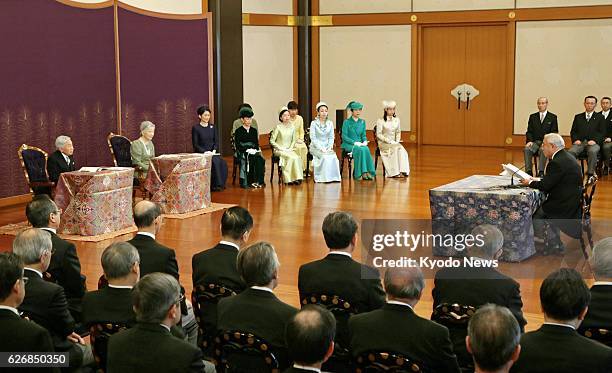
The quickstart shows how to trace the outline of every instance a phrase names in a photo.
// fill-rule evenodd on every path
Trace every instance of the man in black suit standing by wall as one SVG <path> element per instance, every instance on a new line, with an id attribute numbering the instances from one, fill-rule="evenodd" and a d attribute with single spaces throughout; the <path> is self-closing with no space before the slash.
<path id="1" fill-rule="evenodd" d="M 152 273 L 142 278 L 136 285 L 133 290 L 134 307 L 138 324 L 135 327 L 122 331 L 112 336 L 109 340 L 107 366 L 109 373 L 118 372 L 203 372 L 204 366 L 200 349 L 187 342 L 173 336 L 169 330 L 179 322 L 181 316 L 180 303 L 182 297 L 180 286 L 174 277 L 163 273 Z"/>
<path id="2" fill-rule="evenodd" d="M 564 149 L 565 144 L 563 138 L 558 134 L 549 134 L 544 137 L 543 150 L 549 160 L 544 177 L 540 180 L 531 178 L 522 180 L 523 184 L 547 193 L 547 197 L 545 201 L 536 211 L 533 215 L 534 234 L 538 237 L 543 238 L 545 226 L 549 225 L 549 240 L 545 244 L 544 254 L 563 252 L 564 247 L 560 239 L 558 226 L 561 225 L 572 231 L 576 229 L 575 225 L 579 223 L 581 214 L 580 207 L 582 188 L 582 172 L 574 157 Z M 562 219 L 555 225 L 551 219 Z"/>
<path id="3" fill-rule="evenodd" d="M 524 150 L 525 169 L 528 174 L 532 175 L 532 157 L 536 154 L 540 155 L 538 164 L 539 176 L 543 175 L 546 162 L 546 157 L 541 148 L 544 136 L 549 133 L 558 133 L 558 127 L 557 116 L 547 110 L 548 102 L 548 98 L 544 97 L 538 97 L 537 102 L 538 112 L 530 114 L 528 121 L 528 126 L 526 134 L 526 144 Z"/>
<path id="4" fill-rule="evenodd" d="M 53 247 L 53 254 L 47 271 L 57 283 L 63 287 L 68 303 L 69 309 L 73 317 L 77 322 L 81 320 L 81 302 L 86 290 L 86 280 L 85 276 L 81 274 L 81 267 L 79 258 L 74 244 L 59 237 L 56 233 L 60 225 L 61 217 L 61 212 L 53 201 L 45 194 L 34 196 L 32 200 L 26 207 L 26 215 L 29 222 L 33 227 L 42 229 L 50 233 Z"/>
<path id="5" fill-rule="evenodd" d="M 0 253 L 0 351 L 7 352 L 53 352 L 54 350 L 51 338 L 47 330 L 33 322 L 21 318 L 17 309 L 24 299 L 25 293 L 25 288 L 24 267 L 23 262 L 17 255 L 10 253 Z M 43 372 L 53 372 L 57 370 L 50 368 L 38 368 Z"/>
<path id="6" fill-rule="evenodd" d="M 580 330 L 591 328 L 600 328 L 612 330 L 612 312 L 609 311 L 612 304 L 612 237 L 608 237 L 603 239 L 595 244 L 592 251 L 591 266 L 594 274 L 595 280 L 590 290 L 591 298 L 587 314 L 580 326 Z"/>
<path id="7" fill-rule="evenodd" d="M 280 264 L 272 244 L 264 242 L 258 242 L 240 251 L 237 258 L 237 269 L 249 288 L 237 295 L 219 300 L 217 327 L 219 331 L 228 331 L 237 330 L 254 334 L 269 343 L 279 359 L 281 369 L 286 368 L 289 364 L 284 334 L 287 322 L 298 311 L 293 307 L 284 303 L 275 296 L 273 290 L 278 284 L 278 272 Z M 242 366 L 243 371 L 253 370 L 248 366 Z"/>
<path id="8" fill-rule="evenodd" d="M 612 156 L 612 116 L 610 112 L 610 109 L 612 105 L 612 101 L 611 98 L 606 96 L 601 99 L 600 104 L 602 110 L 599 114 L 603 117 L 603 125 L 602 132 L 604 139 L 602 146 L 602 150 L 604 166 L 603 175 L 608 175 L 610 171 L 610 159 Z"/>
<path id="9" fill-rule="evenodd" d="M 597 103 L 597 98 L 593 96 L 586 96 L 584 102 L 585 112 L 576 114 L 574 118 L 570 133 L 571 136 L 572 146 L 569 151 L 576 159 L 585 149 L 588 157 L 587 161 L 588 165 L 587 174 L 590 176 L 594 174 L 597 161 L 597 156 L 600 150 L 600 146 L 603 141 L 604 120 L 602 115 L 594 111 Z"/>
<path id="10" fill-rule="evenodd" d="M 367 351 L 383 351 L 399 353 L 414 360 L 432 371 L 449 373 L 460 372 L 456 356 L 453 351 L 448 329 L 434 322 L 420 317 L 414 312 L 414 308 L 420 299 L 425 285 L 422 271 L 417 268 L 388 268 L 385 274 L 384 283 L 387 296 L 387 302 L 381 309 L 352 316 L 349 320 L 350 350 L 355 357 Z"/>
<path id="11" fill-rule="evenodd" d="M 47 161 L 47 169 L 50 181 L 57 183 L 61 173 L 66 172 L 75 171 L 76 168 L 73 156 L 74 149 L 72 141 L 68 136 L 61 135 L 56 138 L 55 145 L 57 150 L 50 155 Z"/>
<path id="12" fill-rule="evenodd" d="M 543 282 L 540 289 L 540 300 L 545 322 L 538 330 L 524 334 L 521 339 L 521 352 L 518 360 L 512 368 L 510 372 L 519 373 L 525 372 L 534 373 L 545 372 L 568 373 L 573 372 L 608 373 L 612 371 L 612 349 L 600 343 L 579 335 L 576 331 L 587 312 L 590 296 L 588 287 L 578 272 L 573 269 L 563 268 L 550 274 Z"/>

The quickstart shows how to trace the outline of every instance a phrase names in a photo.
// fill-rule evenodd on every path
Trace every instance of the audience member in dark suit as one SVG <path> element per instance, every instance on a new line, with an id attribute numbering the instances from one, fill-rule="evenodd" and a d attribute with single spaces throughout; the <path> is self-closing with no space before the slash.
<path id="1" fill-rule="evenodd" d="M 56 151 L 49 156 L 47 162 L 47 169 L 50 181 L 57 183 L 61 173 L 66 172 L 75 171 L 76 168 L 73 156 L 74 149 L 72 141 L 69 136 L 57 136 L 55 141 Z"/>
<path id="2" fill-rule="evenodd" d="M 586 150 L 588 158 L 587 160 L 588 166 L 587 172 L 589 176 L 594 174 L 597 161 L 597 156 L 600 150 L 600 147 L 603 141 L 605 123 L 602 115 L 594 111 L 597 102 L 597 98 L 593 96 L 587 96 L 584 101 L 585 113 L 576 114 L 574 118 L 570 133 L 571 136 L 572 146 L 568 151 L 577 158 L 582 152 Z"/>
<path id="3" fill-rule="evenodd" d="M 86 280 L 85 276 L 81 274 L 81 267 L 79 258 L 74 244 L 60 238 L 56 233 L 59 227 L 61 218 L 61 212 L 53 201 L 46 194 L 42 194 L 34 197 L 30 203 L 26 206 L 26 215 L 29 222 L 33 227 L 42 229 L 50 232 L 53 246 L 51 260 L 47 271 L 57 283 L 63 287 L 68 302 L 69 310 L 76 321 L 81 321 L 81 304 L 82 298 L 86 291 Z"/>
<path id="4" fill-rule="evenodd" d="M 441 304 L 456 304 L 478 307 L 488 303 L 492 303 L 509 308 L 523 330 L 526 323 L 522 313 L 522 302 L 519 283 L 491 267 L 470 267 L 466 266 L 442 268 L 436 274 L 432 293 L 434 309 Z M 502 253 L 503 242 L 503 234 L 498 228 L 492 225 L 480 225 L 473 229 L 471 233 L 474 237 L 480 237 L 481 244 L 472 246 L 469 250 L 469 256 L 486 260 L 499 260 Z M 461 366 L 467 366 L 473 360 L 466 349 L 465 340 L 467 332 L 466 325 L 449 326 L 449 331 L 456 355 Z"/>
<path id="5" fill-rule="evenodd" d="M 25 287 L 24 268 L 22 260 L 16 255 L 11 253 L 0 253 L 0 351 L 7 352 L 53 352 L 54 350 L 51 338 L 47 330 L 33 322 L 21 318 L 17 309 L 24 299 L 25 293 Z M 36 371 L 50 372 L 59 371 L 51 368 L 40 368 Z M 16 371 L 22 371 L 17 368 Z"/>
<path id="6" fill-rule="evenodd" d="M 142 278 L 135 286 L 133 290 L 133 299 L 137 322 L 135 326 L 111 336 L 108 348 L 107 368 L 109 373 L 118 372 L 202 372 L 204 368 L 201 350 L 195 346 L 172 335 L 170 329 L 179 322 L 181 316 L 180 303 L 182 297 L 180 286 L 174 277 L 163 273 L 152 273 Z"/>
<path id="7" fill-rule="evenodd" d="M 251 333 L 263 339 L 272 346 L 272 350 L 276 352 L 282 369 L 286 368 L 289 364 L 284 336 L 285 326 L 290 318 L 298 311 L 294 308 L 282 302 L 274 295 L 273 290 L 278 284 L 278 270 L 280 265 L 274 249 L 271 244 L 264 242 L 259 242 L 240 251 L 237 258 L 237 269 L 249 288 L 237 295 L 219 300 L 218 308 L 218 318 L 217 325 L 219 332 L 236 330 Z M 243 369 L 250 369 L 246 365 Z"/>
<path id="8" fill-rule="evenodd" d="M 540 296 L 541 306 L 544 313 L 544 324 L 537 330 L 524 334 L 521 339 L 521 352 L 518 360 L 510 371 L 516 373 L 527 372 L 531 373 L 546 372 L 566 373 L 573 372 L 612 372 L 612 349 L 600 343 L 579 335 L 576 330 L 586 315 L 590 298 L 589 289 L 579 273 L 575 269 L 562 268 L 550 274 L 543 282 L 540 289 Z"/>
<path id="9" fill-rule="evenodd" d="M 579 226 L 581 213 L 580 206 L 582 191 L 582 181 L 583 177 L 580 167 L 573 156 L 568 152 L 564 150 L 564 139 L 558 134 L 549 134 L 544 137 L 543 150 L 549 160 L 544 177 L 540 180 L 524 179 L 522 183 L 531 187 L 547 193 L 547 199 L 536 211 L 533 215 L 534 234 L 541 239 L 544 235 L 544 229 L 547 224 L 549 227 L 549 242 L 545 243 L 544 254 L 565 251 L 559 236 L 559 225 L 564 226 L 567 234 L 569 230 L 575 231 Z M 559 223 L 548 225 L 545 219 L 566 219 Z"/>
<path id="10" fill-rule="evenodd" d="M 603 175 L 608 175 L 610 171 L 610 160 L 612 156 L 612 115 L 610 115 L 610 109 L 612 105 L 612 101 L 611 98 L 606 96 L 601 99 L 600 104 L 602 110 L 599 114 L 603 117 L 603 123 L 602 134 L 604 139 L 602 146 L 602 150 L 604 166 Z"/>
<path id="11" fill-rule="evenodd" d="M 161 207 L 157 204 L 148 200 L 144 200 L 137 203 L 134 207 L 134 220 L 138 230 L 137 235 L 127 242 L 131 244 L 138 250 L 140 261 L 140 274 L 143 278 L 146 274 L 157 272 L 166 273 L 174 277 L 179 281 L 179 271 L 175 251 L 163 245 L 156 241 L 156 235 L 159 231 L 162 225 L 163 220 Z M 183 317 L 179 325 L 183 328 L 189 341 L 195 345 L 197 344 L 197 325 L 190 302 L 183 298 L 181 306 Z M 181 291 L 184 296 L 185 292 L 184 289 L 181 285 Z"/>
<path id="12" fill-rule="evenodd" d="M 612 237 L 601 239 L 593 248 L 591 262 L 591 266 L 594 274 L 595 280 L 590 290 L 591 298 L 586 316 L 582 322 L 579 330 L 590 328 L 600 328 L 612 330 L 612 313 L 610 310 L 612 303 Z"/>
<path id="13" fill-rule="evenodd" d="M 447 328 L 417 315 L 413 310 L 420 299 L 425 286 L 425 282 L 420 268 L 415 268 L 388 268 L 385 274 L 384 283 L 387 296 L 387 302 L 381 309 L 352 316 L 349 320 L 350 349 L 354 357 L 368 351 L 381 351 L 399 353 L 434 371 L 445 372 L 460 372 Z"/>
<path id="14" fill-rule="evenodd" d="M 321 372 L 322 364 L 332 355 L 334 348 L 334 341 L 336 322 L 332 313 L 326 309 L 315 305 L 307 305 L 290 319 L 286 327 L 285 338 L 288 348 L 290 357 L 294 363 L 292 367 L 284 371 L 286 373 L 304 373 Z"/>
<path id="15" fill-rule="evenodd" d="M 43 280 L 43 272 L 47 270 L 50 262 L 52 249 L 51 237 L 49 233 L 37 228 L 30 228 L 18 234 L 13 242 L 13 252 L 23 260 L 25 266 L 23 275 L 28 278 L 25 297 L 19 309 L 27 315 L 30 319 L 48 330 L 52 338 L 55 350 L 62 352 L 69 352 L 70 367 L 74 368 L 93 363 L 90 347 L 86 346 L 83 340 L 75 331 L 75 323 L 68 309 L 68 306 L 62 286 Z"/>
<path id="16" fill-rule="evenodd" d="M 532 158 L 535 154 L 539 154 L 539 162 L 538 166 L 539 174 L 538 176 L 542 176 L 544 172 L 546 161 L 546 157 L 543 152 L 541 146 L 545 135 L 549 133 L 558 133 L 558 124 L 556 115 L 547 111 L 548 102 L 548 98 L 544 97 L 538 97 L 537 102 L 538 112 L 530 114 L 528 121 L 528 126 L 526 134 L 526 144 L 524 150 L 525 169 L 528 174 L 532 175 Z"/>
<path id="17" fill-rule="evenodd" d="M 351 255 L 356 245 L 358 225 L 354 218 L 347 212 L 335 212 L 326 216 L 323 222 L 322 229 L 326 244 L 330 251 L 327 256 L 322 259 L 302 265 L 299 270 L 298 283 L 300 299 L 316 294 L 335 295 L 347 301 L 356 309 L 358 313 L 371 311 L 382 307 L 385 302 L 385 294 L 381 284 L 379 270 L 360 263 L 352 259 Z M 347 320 L 338 319 L 336 341 L 338 345 L 346 348 L 348 344 Z"/>
<path id="18" fill-rule="evenodd" d="M 468 335 L 466 338 L 467 349 L 472 355 L 475 366 L 475 373 L 481 373 L 490 372 L 505 373 L 509 372 L 511 367 L 519 357 L 521 347 L 520 346 L 521 331 L 515 317 L 508 308 L 492 304 L 487 304 L 477 310 L 475 314 L 470 319 L 468 327 Z"/>

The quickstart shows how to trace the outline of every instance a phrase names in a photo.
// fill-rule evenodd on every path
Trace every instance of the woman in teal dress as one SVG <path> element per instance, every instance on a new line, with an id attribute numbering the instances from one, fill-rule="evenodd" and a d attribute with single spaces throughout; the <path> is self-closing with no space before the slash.
<path id="1" fill-rule="evenodd" d="M 352 101 L 347 105 L 347 110 L 351 110 L 351 116 L 343 122 L 342 133 L 342 149 L 352 154 L 354 162 L 353 177 L 359 180 L 372 180 L 375 176 L 375 170 L 374 165 L 370 151 L 367 145 L 366 130 L 366 124 L 364 120 L 360 118 L 361 113 L 363 106 L 360 102 Z"/>

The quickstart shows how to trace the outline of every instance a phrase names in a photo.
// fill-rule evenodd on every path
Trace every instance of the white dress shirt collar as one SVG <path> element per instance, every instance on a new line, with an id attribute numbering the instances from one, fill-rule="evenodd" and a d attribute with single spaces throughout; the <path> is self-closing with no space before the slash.
<path id="1" fill-rule="evenodd" d="M 47 227 L 43 227 L 39 229 L 45 230 L 51 232 L 55 234 L 57 234 L 57 230 L 54 228 Z"/>
<path id="2" fill-rule="evenodd" d="M 19 312 L 16 308 L 8 306 L 2 305 L 0 305 L 0 310 L 5 309 L 5 310 L 9 310 L 13 312 L 18 316 L 20 316 Z"/>
<path id="3" fill-rule="evenodd" d="M 227 246 L 231 246 L 237 249 L 238 250 L 240 249 L 238 245 L 232 242 L 227 241 L 223 240 L 222 240 L 218 242 L 220 243 L 219 244 L 225 245 Z"/>
<path id="4" fill-rule="evenodd" d="M 607 120 L 607 118 L 609 114 L 610 110 L 606 111 L 602 111 L 601 113 Z"/>
<path id="5" fill-rule="evenodd" d="M 294 363 L 293 366 L 294 368 L 304 370 L 316 372 L 321 373 L 321 369 L 318 368 L 301 365 Z"/>
<path id="6" fill-rule="evenodd" d="M 62 155 L 68 165 L 70 164 L 70 160 L 69 156 L 65 154 L 62 151 L 61 153 Z"/>
<path id="7" fill-rule="evenodd" d="M 171 330 L 172 329 L 168 326 L 162 323 L 163 324 L 158 324 L 163 327 L 170 332 Z"/>
<path id="8" fill-rule="evenodd" d="M 545 117 L 546 117 L 547 113 L 547 110 L 543 111 L 545 112 L 539 112 L 539 115 L 541 119 L 542 122 Z"/>
<path id="9" fill-rule="evenodd" d="M 24 270 L 28 270 L 32 271 L 36 273 L 42 278 L 43 278 L 43 275 L 41 271 L 28 267 L 24 267 Z"/>
<path id="10" fill-rule="evenodd" d="M 109 288 L 124 289 L 130 289 L 134 288 L 132 286 L 122 285 L 113 285 L 109 283 L 108 286 Z"/>
<path id="11" fill-rule="evenodd" d="M 410 309 L 414 309 L 413 308 L 410 304 L 403 302 L 392 300 L 387 300 L 386 304 L 391 304 L 405 306 L 409 307 Z"/>
<path id="12" fill-rule="evenodd" d="M 612 285 L 612 281 L 596 281 L 592 284 L 595 285 L 602 285 L 606 286 L 608 285 Z"/>
<path id="13" fill-rule="evenodd" d="M 574 326 L 566 324 L 555 323 L 551 322 L 545 322 L 542 324 L 546 325 L 561 326 L 573 329 L 575 330 L 576 328 Z"/>
<path id="14" fill-rule="evenodd" d="M 329 254 L 340 255 L 348 256 L 348 257 L 352 258 L 352 254 L 347 252 L 341 251 L 330 251 Z"/>
<path id="15" fill-rule="evenodd" d="M 153 234 L 149 232 L 139 232 L 141 231 L 137 232 L 137 235 L 142 235 L 150 237 L 154 239 L 155 241 L 155 234 Z"/>
<path id="16" fill-rule="evenodd" d="M 551 159 L 555 159 L 554 158 L 559 151 L 563 150 L 563 148 L 560 148 L 556 151 L 554 152 L 551 158 Z"/>
<path id="17" fill-rule="evenodd" d="M 265 291 L 269 292 L 273 294 L 273 290 L 267 287 L 259 286 L 251 286 L 250 288 L 252 289 Z"/>

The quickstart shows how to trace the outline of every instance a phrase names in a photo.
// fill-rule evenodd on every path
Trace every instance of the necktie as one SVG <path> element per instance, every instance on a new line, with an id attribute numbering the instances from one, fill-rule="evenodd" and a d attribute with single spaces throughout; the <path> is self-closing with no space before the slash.
<path id="1" fill-rule="evenodd" d="M 544 113 L 540 113 L 540 121 L 542 124 L 544 117 Z"/>
<path id="2" fill-rule="evenodd" d="M 591 114 L 587 113 L 586 115 L 586 119 L 588 123 L 589 122 L 591 117 Z"/>

